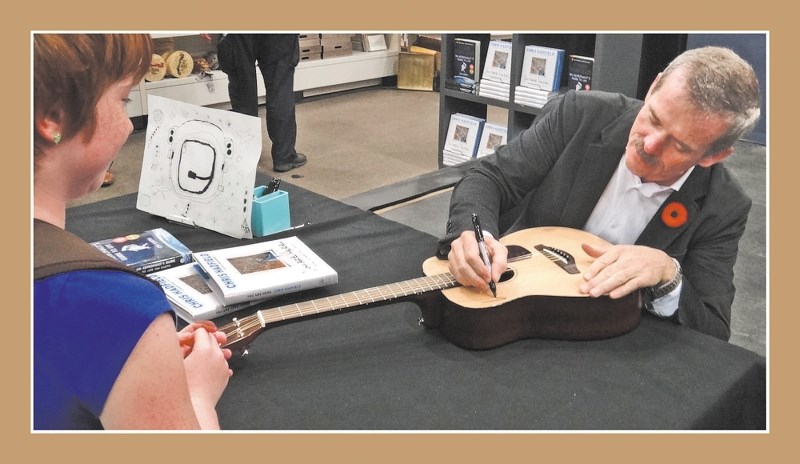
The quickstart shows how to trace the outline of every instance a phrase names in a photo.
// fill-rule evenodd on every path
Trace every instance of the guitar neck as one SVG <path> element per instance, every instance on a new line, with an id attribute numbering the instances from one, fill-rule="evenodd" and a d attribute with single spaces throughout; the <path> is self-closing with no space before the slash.
<path id="1" fill-rule="evenodd" d="M 385 285 L 374 287 L 289 305 L 266 309 L 257 311 L 251 318 L 258 319 L 259 324 L 264 328 L 268 324 L 316 315 L 352 307 L 388 301 L 398 298 L 419 294 L 435 290 L 442 290 L 460 285 L 451 273 L 444 273 L 431 276 L 422 277 Z"/>

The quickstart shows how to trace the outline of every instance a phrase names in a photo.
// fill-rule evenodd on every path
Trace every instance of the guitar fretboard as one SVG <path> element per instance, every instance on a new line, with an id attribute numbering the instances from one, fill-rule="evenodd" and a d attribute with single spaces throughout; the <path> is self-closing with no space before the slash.
<path id="1" fill-rule="evenodd" d="M 363 289 L 351 292 L 289 305 L 261 310 L 250 316 L 240 319 L 234 319 L 233 323 L 219 328 L 228 335 L 228 345 L 246 336 L 255 330 L 266 327 L 270 323 L 285 321 L 378 302 L 383 302 L 398 298 L 409 296 L 436 290 L 442 290 L 459 285 L 454 276 L 450 272 L 436 275 L 417 278 L 390 284 Z"/>

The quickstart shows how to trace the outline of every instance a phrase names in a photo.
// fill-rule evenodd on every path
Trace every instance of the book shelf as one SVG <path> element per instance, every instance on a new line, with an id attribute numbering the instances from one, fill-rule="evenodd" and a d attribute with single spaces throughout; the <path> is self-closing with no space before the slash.
<path id="1" fill-rule="evenodd" d="M 299 62 L 295 70 L 294 90 L 308 96 L 321 94 L 380 84 L 383 78 L 397 75 L 399 48 L 399 34 L 385 34 L 387 50 L 368 52 L 353 51 L 353 55 Z M 153 82 L 142 81 L 131 93 L 128 111 L 130 117 L 147 115 L 147 95 L 152 94 L 202 106 L 229 104 L 229 100 L 227 75 L 218 69 L 207 75 L 193 74 L 184 78 L 166 78 Z M 165 33 L 150 34 L 155 39 L 174 39 L 176 49 L 183 49 L 194 55 L 202 56 L 202 51 L 216 50 L 216 39 L 211 45 L 201 39 L 199 34 Z M 259 71 L 256 67 L 259 100 L 263 103 L 265 88 Z"/>
<path id="2" fill-rule="evenodd" d="M 533 44 L 564 49 L 566 56 L 573 54 L 595 57 L 592 75 L 593 89 L 621 93 L 636 98 L 642 98 L 654 76 L 651 67 L 660 70 L 661 66 L 683 51 L 681 47 L 686 39 L 679 34 L 648 37 L 648 34 L 621 33 L 615 34 L 577 34 L 573 33 L 511 34 L 510 38 L 506 35 L 502 37 L 484 33 L 480 34 L 442 34 L 441 55 L 439 128 L 438 145 L 439 168 L 444 167 L 442 155 L 451 114 L 458 112 L 485 118 L 489 107 L 505 108 L 508 113 L 507 126 L 509 140 L 532 124 L 541 109 L 514 103 L 514 91 L 520 80 L 525 46 Z M 508 102 L 445 88 L 445 79 L 453 75 L 453 46 L 455 37 L 462 37 L 481 41 L 481 62 L 485 64 L 488 44 L 492 40 L 510 40 L 512 44 L 510 97 Z M 657 63 L 645 62 L 652 49 L 659 49 L 664 57 Z M 561 76 L 561 87 L 566 86 L 568 75 L 566 65 Z"/>

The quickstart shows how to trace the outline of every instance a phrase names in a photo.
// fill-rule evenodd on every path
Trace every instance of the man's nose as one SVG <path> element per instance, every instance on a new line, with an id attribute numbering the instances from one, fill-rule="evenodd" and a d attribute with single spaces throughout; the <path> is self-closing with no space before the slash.
<path id="1" fill-rule="evenodd" d="M 654 131 L 644 137 L 643 142 L 643 149 L 648 155 L 655 156 L 659 154 L 667 140 L 666 134 L 662 132 L 658 131 Z"/>

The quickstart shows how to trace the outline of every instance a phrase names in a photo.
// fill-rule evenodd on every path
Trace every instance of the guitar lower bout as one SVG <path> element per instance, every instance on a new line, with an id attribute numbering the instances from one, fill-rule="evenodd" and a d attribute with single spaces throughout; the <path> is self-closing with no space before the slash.
<path id="1" fill-rule="evenodd" d="M 604 297 L 595 298 L 581 292 L 582 274 L 594 260 L 580 247 L 584 243 L 599 245 L 607 242 L 585 231 L 560 227 L 540 227 L 518 231 L 500 239 L 509 249 L 509 270 L 497 284 L 497 298 L 474 288 L 458 287 L 443 290 L 440 304 L 421 307 L 426 327 L 436 327 L 453 343 L 469 349 L 487 349 L 525 338 L 575 339 L 579 340 L 607 338 L 627 333 L 638 325 L 641 315 L 641 297 L 638 291 L 619 299 Z M 447 261 L 429 257 L 422 266 L 426 276 L 447 272 Z"/>

